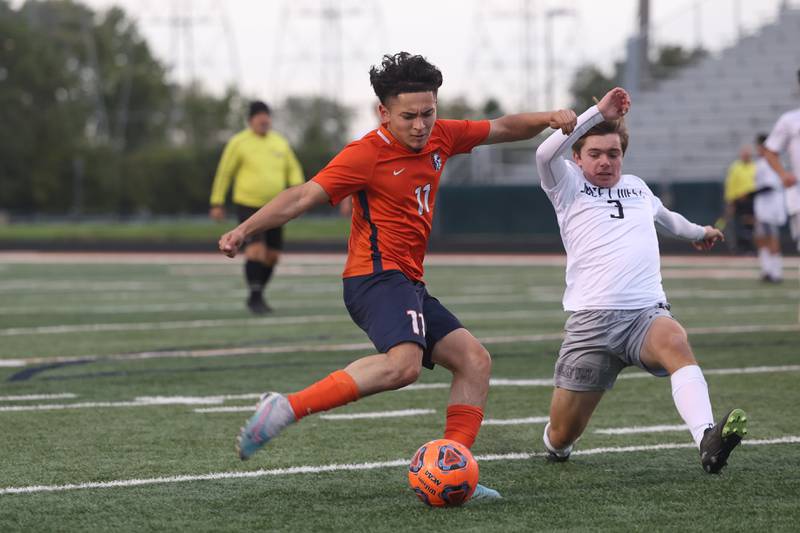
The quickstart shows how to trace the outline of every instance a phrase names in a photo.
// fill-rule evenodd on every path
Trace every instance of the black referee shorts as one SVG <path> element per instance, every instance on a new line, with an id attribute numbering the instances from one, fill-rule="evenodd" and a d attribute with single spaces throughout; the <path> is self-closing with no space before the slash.
<path id="1" fill-rule="evenodd" d="M 249 244 L 255 242 L 263 242 L 268 249 L 279 250 L 283 250 L 283 226 L 271 229 L 264 232 L 254 234 L 248 237 L 245 241 L 245 247 Z M 259 210 L 258 209 L 238 204 L 235 204 L 237 216 L 240 223 L 247 219 Z"/>

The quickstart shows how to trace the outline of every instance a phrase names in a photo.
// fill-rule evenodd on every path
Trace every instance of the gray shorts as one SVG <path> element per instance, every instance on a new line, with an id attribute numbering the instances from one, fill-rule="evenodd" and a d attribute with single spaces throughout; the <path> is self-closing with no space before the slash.
<path id="1" fill-rule="evenodd" d="M 755 236 L 760 238 L 773 237 L 779 238 L 780 234 L 780 226 L 764 222 L 757 221 L 754 228 Z"/>
<path id="2" fill-rule="evenodd" d="M 640 351 L 649 327 L 656 318 L 663 317 L 673 318 L 666 303 L 643 309 L 631 310 L 589 310 L 574 312 L 567 320 L 565 326 L 565 337 L 561 347 L 555 369 L 554 383 L 557 387 L 574 391 L 604 391 L 612 388 L 620 371 L 627 366 L 635 365 L 656 376 L 665 376 L 669 374 L 663 369 L 654 370 L 648 368 L 640 361 Z"/>

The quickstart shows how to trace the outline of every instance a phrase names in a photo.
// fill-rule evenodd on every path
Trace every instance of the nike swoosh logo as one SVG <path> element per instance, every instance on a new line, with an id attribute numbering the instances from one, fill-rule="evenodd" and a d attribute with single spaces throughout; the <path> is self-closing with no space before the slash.
<path id="1" fill-rule="evenodd" d="M 396 176 L 402 173 L 405 169 L 406 168 L 401 168 L 403 169 L 393 171 L 393 175 Z"/>

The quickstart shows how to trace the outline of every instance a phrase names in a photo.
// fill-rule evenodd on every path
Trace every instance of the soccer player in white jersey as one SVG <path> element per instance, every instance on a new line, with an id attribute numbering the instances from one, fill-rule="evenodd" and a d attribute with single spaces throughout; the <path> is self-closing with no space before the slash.
<path id="1" fill-rule="evenodd" d="M 671 314 L 661 282 L 659 249 L 656 230 L 690 241 L 699 249 L 708 249 L 723 236 L 717 228 L 699 226 L 666 209 L 641 178 L 620 172 L 628 138 L 622 118 L 631 105 L 628 93 L 616 87 L 580 116 L 572 134 L 553 133 L 536 151 L 537 166 L 544 190 L 554 206 L 567 258 L 564 309 L 571 313 L 565 325 L 565 336 L 556 365 L 550 416 L 543 438 L 550 461 L 566 461 L 605 391 L 612 387 L 620 370 L 633 364 L 656 376 L 671 376 L 673 400 L 700 451 L 703 469 L 717 474 L 746 433 L 746 414 L 740 409 L 732 409 L 715 426 L 706 382 L 689 345 L 686 332 Z M 571 148 L 572 159 L 565 158 Z"/>
<path id="2" fill-rule="evenodd" d="M 765 157 L 771 166 L 779 175 L 785 187 L 785 196 L 786 206 L 792 237 L 797 243 L 800 251 L 800 186 L 796 177 L 800 171 L 800 108 L 782 114 L 764 144 L 766 148 Z M 788 153 L 791 170 L 786 169 L 781 162 L 780 155 L 785 149 Z M 800 84 L 800 70 L 797 71 L 798 80 Z"/>
<path id="3" fill-rule="evenodd" d="M 784 185 L 781 178 L 771 167 L 765 157 L 767 150 L 763 145 L 767 138 L 767 134 L 759 134 L 756 138 L 756 148 L 760 156 L 756 164 L 756 189 L 754 199 L 754 212 L 756 221 L 754 230 L 762 280 L 771 283 L 780 283 L 783 277 L 782 272 L 782 258 L 780 244 L 780 228 L 787 222 L 787 216 L 784 195 Z"/>

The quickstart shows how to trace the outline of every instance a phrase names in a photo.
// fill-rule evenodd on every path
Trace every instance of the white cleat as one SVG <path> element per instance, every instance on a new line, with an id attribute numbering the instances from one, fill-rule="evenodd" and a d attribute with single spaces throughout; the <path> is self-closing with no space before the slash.
<path id="1" fill-rule="evenodd" d="M 246 460 L 276 436 L 286 427 L 297 420 L 295 416 L 290 403 L 283 395 L 273 392 L 265 393 L 257 406 L 254 414 L 240 431 L 237 441 L 237 452 L 241 460 Z"/>

